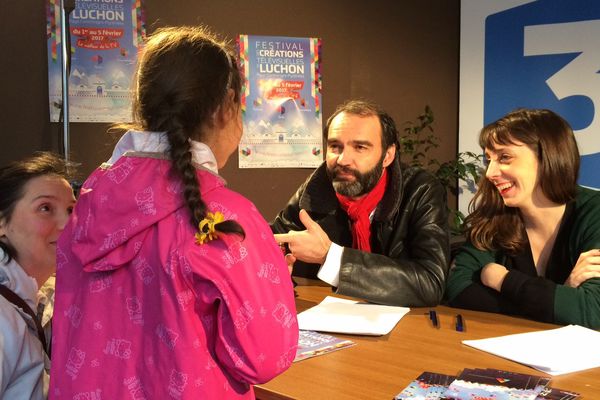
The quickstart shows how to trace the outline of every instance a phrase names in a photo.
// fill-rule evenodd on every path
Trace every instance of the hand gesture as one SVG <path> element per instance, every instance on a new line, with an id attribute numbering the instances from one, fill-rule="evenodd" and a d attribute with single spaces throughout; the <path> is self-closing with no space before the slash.
<path id="1" fill-rule="evenodd" d="M 595 278 L 600 277 L 600 249 L 594 249 L 589 251 L 581 253 L 576 263 L 576 264 L 568 278 L 565 282 L 565 285 L 575 288 L 579 287 L 582 283 L 591 278 Z"/>
<path id="2" fill-rule="evenodd" d="M 293 267 L 296 260 L 296 257 L 292 256 L 294 255 L 290 253 L 286 254 L 285 255 L 285 260 L 288 266 L 288 270 L 290 275 L 291 275 L 293 271 Z"/>
<path id="3" fill-rule="evenodd" d="M 327 254 L 331 245 L 331 241 L 328 236 L 318 224 L 312 220 L 305 210 L 301 210 L 299 214 L 300 221 L 307 230 L 301 231 L 291 231 L 285 234 L 274 234 L 275 240 L 279 243 L 287 243 L 293 257 L 303 262 L 322 264 L 325 260 Z"/>

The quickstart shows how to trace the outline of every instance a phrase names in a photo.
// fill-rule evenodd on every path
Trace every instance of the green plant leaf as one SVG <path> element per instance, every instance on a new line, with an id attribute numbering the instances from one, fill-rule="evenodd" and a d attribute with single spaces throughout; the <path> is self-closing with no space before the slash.
<path id="1" fill-rule="evenodd" d="M 425 105 L 424 111 L 416 117 L 416 121 L 405 121 L 403 130 L 404 134 L 400 137 L 399 142 L 401 147 L 400 157 L 405 163 L 428 170 L 434 174 L 447 191 L 455 195 L 458 195 L 458 181 L 472 181 L 475 186 L 484 172 L 483 160 L 483 155 L 469 151 L 457 153 L 455 159 L 442 162 L 433 157 L 428 157 L 428 152 L 439 147 L 441 140 L 435 134 L 433 124 L 435 120 L 434 113 L 429 105 Z M 459 210 L 449 209 L 451 218 L 451 230 L 453 234 L 461 234 L 465 216 Z"/>

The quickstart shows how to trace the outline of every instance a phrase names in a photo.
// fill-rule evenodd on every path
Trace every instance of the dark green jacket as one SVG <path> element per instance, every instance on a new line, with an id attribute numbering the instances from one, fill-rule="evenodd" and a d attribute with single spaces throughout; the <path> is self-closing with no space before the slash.
<path id="1" fill-rule="evenodd" d="M 534 265 L 529 246 L 522 254 L 510 257 L 504 251 L 480 251 L 468 243 L 459 250 L 447 281 L 446 295 L 451 306 L 493 312 L 521 315 L 540 321 L 561 324 L 576 324 L 593 328 L 600 328 L 600 278 L 589 279 L 576 288 L 564 285 L 582 252 L 600 248 L 600 192 L 580 187 L 576 199 L 568 204 L 553 248 L 548 262 L 545 277 L 538 277 Z M 485 286 L 480 281 L 480 270 L 491 261 L 503 265 L 510 269 L 499 292 Z"/>

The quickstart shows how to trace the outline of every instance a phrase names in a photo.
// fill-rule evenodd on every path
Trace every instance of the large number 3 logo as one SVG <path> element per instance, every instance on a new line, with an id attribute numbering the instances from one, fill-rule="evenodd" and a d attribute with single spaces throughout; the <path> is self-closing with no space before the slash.
<path id="1" fill-rule="evenodd" d="M 582 95 L 587 97 L 593 102 L 595 110 L 600 110 L 600 49 L 598 42 L 600 35 L 600 20 L 555 24 L 530 26 L 525 27 L 524 42 L 524 56 L 554 54 L 581 53 L 568 64 L 549 78 L 546 82 L 559 100 L 574 95 Z M 585 128 L 575 132 L 582 155 L 600 153 L 600 119 L 595 111 L 594 116 L 591 123 Z"/>

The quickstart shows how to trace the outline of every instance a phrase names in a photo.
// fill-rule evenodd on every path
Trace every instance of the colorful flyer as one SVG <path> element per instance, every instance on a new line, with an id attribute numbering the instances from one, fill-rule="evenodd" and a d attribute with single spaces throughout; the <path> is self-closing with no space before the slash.
<path id="1" fill-rule="evenodd" d="M 239 148 L 239 168 L 251 168 L 316 167 L 323 162 L 323 142 L 322 133 L 320 57 L 321 41 L 317 38 L 302 38 L 240 35 L 238 42 L 241 68 L 245 79 L 242 95 L 242 105 L 244 132 Z"/>
<path id="2" fill-rule="evenodd" d="M 296 355 L 294 362 L 321 355 L 355 345 L 356 343 L 351 340 L 337 338 L 327 334 L 312 331 L 300 330 L 299 335 L 298 346 Z"/>
<path id="3" fill-rule="evenodd" d="M 141 0 L 76 0 L 74 10 L 69 14 L 71 53 L 71 64 L 69 82 L 69 113 L 71 122 L 124 122 L 131 121 L 131 92 L 138 51 L 145 37 L 145 29 Z M 61 29 L 61 0 L 47 0 L 47 40 L 50 120 L 54 122 L 59 120 L 62 103 L 62 44 Z"/>
<path id="4" fill-rule="evenodd" d="M 394 400 L 441 400 L 445 399 L 444 394 L 450 383 L 454 381 L 456 377 L 432 372 L 423 372 L 420 376 L 413 381 L 404 389 L 399 394 L 394 397 Z"/>

